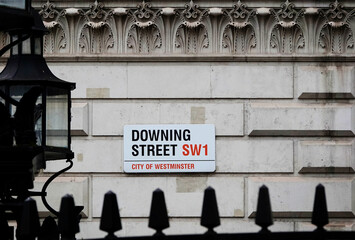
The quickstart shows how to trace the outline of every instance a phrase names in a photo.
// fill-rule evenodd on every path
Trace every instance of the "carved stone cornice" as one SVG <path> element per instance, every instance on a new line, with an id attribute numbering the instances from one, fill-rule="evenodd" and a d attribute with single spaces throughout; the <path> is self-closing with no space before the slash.
<path id="1" fill-rule="evenodd" d="M 162 1 L 158 0 L 116 1 L 107 1 L 93 0 L 85 1 L 57 0 L 38 1 L 34 0 L 34 5 L 38 9 L 49 32 L 44 41 L 44 51 L 47 56 L 85 56 L 96 55 L 113 57 L 149 55 L 158 58 L 163 55 L 168 56 L 228 56 L 241 58 L 251 56 L 265 56 L 270 54 L 281 57 L 321 56 L 328 57 L 355 56 L 354 39 L 353 35 L 355 28 L 355 3 L 337 1 L 317 1 L 316 6 L 313 0 L 287 0 L 277 1 L 235 0 L 234 4 L 229 1 L 210 1 L 186 0 Z M 5 34 L 0 34 L 0 44 L 4 45 L 8 38 Z"/>

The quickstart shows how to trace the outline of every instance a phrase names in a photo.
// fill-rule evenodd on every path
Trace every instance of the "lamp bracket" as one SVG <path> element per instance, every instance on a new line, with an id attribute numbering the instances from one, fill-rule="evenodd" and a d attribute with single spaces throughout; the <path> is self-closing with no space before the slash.
<path id="1" fill-rule="evenodd" d="M 73 167 L 73 163 L 72 159 L 67 159 L 67 161 L 65 162 L 69 163 L 69 166 L 61 170 L 54 174 L 49 178 L 47 180 L 44 184 L 41 191 L 41 198 L 44 205 L 51 213 L 58 217 L 59 216 L 59 212 L 53 209 L 48 203 L 46 199 L 47 193 L 46 191 L 49 184 L 56 178 L 63 173 L 67 171 Z"/>

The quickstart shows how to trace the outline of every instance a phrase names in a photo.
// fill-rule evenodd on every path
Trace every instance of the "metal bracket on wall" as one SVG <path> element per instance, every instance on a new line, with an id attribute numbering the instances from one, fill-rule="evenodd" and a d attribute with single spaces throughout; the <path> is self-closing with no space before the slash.
<path id="1" fill-rule="evenodd" d="M 63 173 L 67 171 L 73 167 L 73 162 L 71 159 L 67 159 L 67 161 L 65 162 L 69 163 L 69 166 L 59 171 L 51 176 L 44 184 L 41 191 L 42 193 L 41 198 L 44 205 L 51 213 L 58 217 L 59 216 L 59 212 L 53 209 L 48 203 L 46 199 L 47 193 L 46 191 L 49 184 L 56 178 Z"/>

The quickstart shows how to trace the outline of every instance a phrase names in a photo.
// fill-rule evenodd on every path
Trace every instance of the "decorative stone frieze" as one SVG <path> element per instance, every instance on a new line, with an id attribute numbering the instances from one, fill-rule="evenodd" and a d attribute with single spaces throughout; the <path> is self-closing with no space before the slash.
<path id="1" fill-rule="evenodd" d="M 152 0 L 148 2 L 144 0 L 135 5 L 115 1 L 106 3 L 97 0 L 93 3 L 78 3 L 67 1 L 48 0 L 39 10 L 45 24 L 50 33 L 45 37 L 44 50 L 47 55 L 65 55 L 71 54 L 88 56 L 94 54 L 114 56 L 149 55 L 167 55 L 176 56 L 188 54 L 199 55 L 228 55 L 232 56 L 276 54 L 282 56 L 326 55 L 355 54 L 354 46 L 355 12 L 354 4 L 348 2 L 344 4 L 337 0 L 330 3 L 321 2 L 315 5 L 313 1 L 305 1 L 304 5 L 296 1 L 285 0 L 279 3 L 275 1 L 261 2 L 252 0 L 244 1 L 239 0 L 230 6 L 225 2 L 206 3 L 202 1 L 192 0 L 181 1 L 172 3 Z M 7 35 L 0 35 L 2 44 L 6 39 Z"/>

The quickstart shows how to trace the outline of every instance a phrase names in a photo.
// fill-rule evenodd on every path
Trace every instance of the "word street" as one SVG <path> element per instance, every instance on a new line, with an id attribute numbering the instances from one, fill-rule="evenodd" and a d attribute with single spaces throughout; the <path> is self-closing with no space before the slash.
<path id="1" fill-rule="evenodd" d="M 185 124 L 183 125 L 127 125 L 124 129 L 124 171 L 130 173 L 155 172 L 213 172 L 215 169 L 215 131 L 213 125 L 205 124 Z"/>

